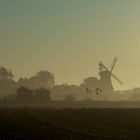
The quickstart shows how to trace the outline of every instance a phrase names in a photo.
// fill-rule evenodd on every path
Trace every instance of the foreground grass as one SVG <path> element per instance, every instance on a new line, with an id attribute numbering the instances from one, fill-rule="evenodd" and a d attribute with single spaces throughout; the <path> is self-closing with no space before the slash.
<path id="1" fill-rule="evenodd" d="M 16 140 L 14 139 L 21 140 L 76 140 L 102 140 L 100 139 L 107 140 L 122 139 L 127 140 L 140 139 L 140 109 L 31 109 L 25 108 L 27 109 L 0 109 L 0 140 Z"/>

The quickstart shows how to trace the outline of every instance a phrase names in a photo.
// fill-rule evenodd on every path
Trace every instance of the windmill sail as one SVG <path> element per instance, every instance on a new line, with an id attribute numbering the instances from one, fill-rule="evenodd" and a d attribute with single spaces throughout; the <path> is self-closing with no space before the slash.
<path id="1" fill-rule="evenodd" d="M 114 57 L 113 62 L 111 66 L 111 68 L 110 72 L 112 73 L 113 70 L 117 61 L 117 57 Z"/>
<path id="2" fill-rule="evenodd" d="M 111 74 L 114 79 L 118 81 L 121 85 L 123 84 L 122 81 L 113 74 Z"/>

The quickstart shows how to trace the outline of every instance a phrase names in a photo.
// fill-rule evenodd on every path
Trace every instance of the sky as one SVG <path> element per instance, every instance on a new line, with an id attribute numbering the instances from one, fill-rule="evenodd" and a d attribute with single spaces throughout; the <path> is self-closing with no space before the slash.
<path id="1" fill-rule="evenodd" d="M 99 78 L 98 73 L 98 61 L 101 60 L 109 69 L 114 56 L 118 56 L 118 61 L 113 71 L 114 74 L 121 79 L 124 85 L 119 85 L 117 82 L 113 80 L 113 85 L 115 89 L 128 89 L 136 87 L 140 87 L 140 13 L 140 0 L 64 0 L 0 0 L 0 65 L 12 70 L 16 80 L 20 77 L 30 77 L 40 70 L 48 70 L 54 73 L 57 84 L 65 83 L 72 84 L 80 84 L 84 78 L 92 76 Z"/>

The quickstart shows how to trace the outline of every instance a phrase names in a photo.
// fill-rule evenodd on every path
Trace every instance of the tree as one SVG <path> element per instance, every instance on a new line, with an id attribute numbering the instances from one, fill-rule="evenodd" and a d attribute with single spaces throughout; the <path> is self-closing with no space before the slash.
<path id="1" fill-rule="evenodd" d="M 85 89 L 89 88 L 87 89 L 92 90 L 94 91 L 98 86 L 98 79 L 94 77 L 89 77 L 85 79 L 84 79 L 82 84 L 79 86 Z"/>
<path id="2" fill-rule="evenodd" d="M 25 87 L 22 87 L 18 88 L 16 92 L 17 96 L 17 100 L 23 101 L 27 101 L 33 99 L 33 95 L 32 90 L 29 89 Z"/>
<path id="3" fill-rule="evenodd" d="M 11 71 L 6 69 L 7 68 L 1 67 L 0 68 L 0 96 L 4 96 L 15 93 L 15 92 L 18 87 L 18 85 L 16 81 L 14 81 L 13 77 L 14 77 Z"/>
<path id="4" fill-rule="evenodd" d="M 50 94 L 50 90 L 43 88 L 39 88 L 41 89 L 37 89 L 35 92 L 35 97 L 37 101 L 49 101 L 51 99 Z"/>
<path id="5" fill-rule="evenodd" d="M 36 78 L 42 83 L 40 84 L 44 86 L 43 87 L 51 88 L 52 87 L 55 85 L 55 81 L 54 74 L 47 71 L 38 71 L 40 72 L 36 73 Z"/>
<path id="6" fill-rule="evenodd" d="M 55 85 L 55 81 L 54 74 L 47 71 L 40 71 L 35 74 L 35 75 L 28 79 L 29 78 L 20 78 L 19 80 L 19 84 L 22 86 L 27 87 L 32 89 L 45 88 L 51 88 Z"/>
<path id="7" fill-rule="evenodd" d="M 1 67 L 0 68 L 0 80 L 6 80 L 13 79 L 13 75 L 11 71 L 6 69 L 7 68 Z"/>
<path id="8" fill-rule="evenodd" d="M 98 89 L 99 82 L 97 78 L 95 77 L 88 77 L 87 79 L 86 77 L 80 85 L 81 94 L 82 92 L 84 96 L 85 95 L 84 99 L 85 97 L 86 99 L 89 98 L 91 99 L 96 97 L 96 92 L 95 91 L 97 87 Z"/>

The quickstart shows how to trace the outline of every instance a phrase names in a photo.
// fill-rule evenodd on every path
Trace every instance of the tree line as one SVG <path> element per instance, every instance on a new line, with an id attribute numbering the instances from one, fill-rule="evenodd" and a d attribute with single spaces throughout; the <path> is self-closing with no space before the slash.
<path id="1" fill-rule="evenodd" d="M 98 94 L 97 96 L 96 90 L 98 86 L 99 88 L 99 80 L 95 77 L 88 77 L 84 79 L 83 80 L 79 85 L 70 85 L 65 83 L 63 84 L 56 84 L 55 81 L 55 77 L 53 73 L 48 71 L 49 70 L 41 70 L 30 77 L 29 78 L 25 77 L 21 77 L 17 80 L 18 81 L 14 80 L 14 75 L 11 70 L 8 70 L 8 69 L 4 67 L 0 67 L 0 100 L 4 100 L 9 101 L 13 100 L 22 101 L 37 101 L 64 100 L 82 100 L 90 98 L 91 99 L 95 99 L 96 101 Z M 120 99 L 127 100 L 140 100 L 140 88 L 134 88 L 133 90 L 119 91 L 115 91 L 114 97 L 116 95 L 115 99 L 122 100 Z M 99 96 L 103 97 L 103 93 L 101 92 Z"/>
<path id="2" fill-rule="evenodd" d="M 31 100 L 29 99 L 35 100 L 44 99 L 49 100 L 53 99 L 60 100 L 66 99 L 64 100 L 75 100 L 79 98 L 84 99 L 86 95 L 86 90 L 87 88 L 93 91 L 94 93 L 95 89 L 95 88 L 98 84 L 98 79 L 95 77 L 90 77 L 86 78 L 78 85 L 59 84 L 59 85 L 55 83 L 55 77 L 53 73 L 46 70 L 42 70 L 36 73 L 32 76 L 28 78 L 24 77 L 20 77 L 16 82 L 14 79 L 14 75 L 11 70 L 9 70 L 3 67 L 0 67 L 0 94 L 1 98 L 8 100 L 9 99 L 15 98 L 18 100 Z"/>

